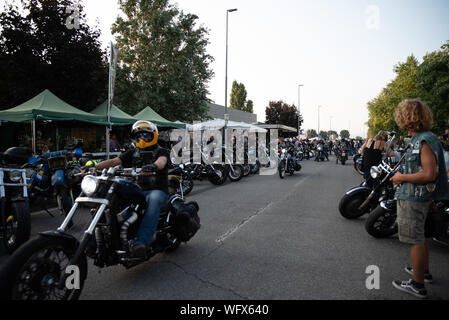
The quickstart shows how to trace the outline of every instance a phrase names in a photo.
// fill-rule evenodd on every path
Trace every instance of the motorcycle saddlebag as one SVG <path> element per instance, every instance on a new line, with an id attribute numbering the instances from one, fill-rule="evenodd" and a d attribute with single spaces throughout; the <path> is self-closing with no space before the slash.
<path id="1" fill-rule="evenodd" d="M 200 218 L 198 214 L 199 208 L 198 204 L 194 201 L 187 203 L 185 203 L 183 199 L 179 197 L 175 197 L 174 199 L 170 201 L 171 205 L 171 212 L 175 215 L 174 222 L 175 228 L 178 236 L 181 241 L 186 242 L 192 238 L 201 227 Z"/>
<path id="2" fill-rule="evenodd" d="M 3 154 L 3 156 L 7 163 L 10 164 L 22 165 L 28 163 L 28 159 L 33 156 L 32 155 L 32 150 L 28 148 L 20 147 L 14 147 L 7 149 Z"/>

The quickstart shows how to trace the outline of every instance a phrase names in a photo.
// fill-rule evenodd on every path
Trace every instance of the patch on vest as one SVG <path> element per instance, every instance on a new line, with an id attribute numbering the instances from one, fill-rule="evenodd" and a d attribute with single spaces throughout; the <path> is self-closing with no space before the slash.
<path id="1" fill-rule="evenodd" d="M 427 183 L 426 188 L 429 192 L 433 192 L 435 190 L 436 186 L 436 184 L 435 184 L 431 183 L 433 184 L 428 184 Z"/>

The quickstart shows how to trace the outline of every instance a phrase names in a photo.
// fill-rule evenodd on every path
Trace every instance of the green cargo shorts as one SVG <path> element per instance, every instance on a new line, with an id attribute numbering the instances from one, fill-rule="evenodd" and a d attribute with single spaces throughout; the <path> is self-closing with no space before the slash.
<path id="1" fill-rule="evenodd" d="M 426 219 L 430 209 L 431 201 L 423 202 L 417 202 L 405 200 L 397 200 L 397 219 L 399 240 L 404 243 L 413 244 L 424 244 L 426 237 L 425 227 Z"/>

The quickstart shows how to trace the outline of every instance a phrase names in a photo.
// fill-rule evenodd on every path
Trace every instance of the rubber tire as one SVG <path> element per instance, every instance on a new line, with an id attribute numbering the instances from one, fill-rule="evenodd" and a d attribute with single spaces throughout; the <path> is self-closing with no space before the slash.
<path id="1" fill-rule="evenodd" d="M 368 233 L 369 234 L 375 238 L 385 238 L 390 237 L 397 233 L 398 231 L 398 227 L 396 222 L 393 227 L 394 228 L 391 228 L 383 230 L 376 229 L 374 226 L 380 217 L 385 215 L 386 211 L 385 209 L 380 206 L 378 206 L 370 213 L 365 223 L 365 229 Z"/>
<path id="2" fill-rule="evenodd" d="M 243 172 L 243 176 L 246 177 L 251 173 L 251 168 L 249 164 L 244 164 L 243 167 L 244 171 Z"/>
<path id="3" fill-rule="evenodd" d="M 171 253 L 175 251 L 180 247 L 181 241 L 180 242 L 179 238 L 176 238 L 175 242 L 170 244 L 168 248 L 163 252 L 167 253 Z"/>
<path id="4" fill-rule="evenodd" d="M 20 247 L 5 263 L 0 274 L 0 300 L 4 299 L 9 300 L 13 300 L 13 289 L 14 283 L 19 273 L 24 265 L 32 255 L 43 248 L 56 245 L 60 245 L 66 249 L 73 256 L 77 248 L 73 246 L 71 242 L 68 239 L 52 237 L 47 237 L 39 235 Z M 78 265 L 80 272 L 80 289 L 75 291 L 73 295 L 69 300 L 77 300 L 82 292 L 87 273 L 87 263 L 82 263 Z"/>
<path id="5" fill-rule="evenodd" d="M 233 172 L 231 168 L 228 168 L 228 176 L 231 181 L 234 182 L 240 181 L 243 177 L 243 174 L 244 170 L 242 165 L 232 165 L 233 169 L 236 173 L 239 172 L 238 176 L 237 177 L 233 177 L 232 171 Z M 236 169 L 237 168 L 239 169 Z"/>
<path id="6" fill-rule="evenodd" d="M 345 166 L 346 160 L 342 160 L 341 163 L 344 167 L 344 164 Z"/>
<path id="7" fill-rule="evenodd" d="M 250 173 L 252 174 L 256 174 L 259 173 L 260 169 L 260 163 L 258 162 L 256 162 L 256 164 L 251 165 L 251 169 Z"/>
<path id="8" fill-rule="evenodd" d="M 280 165 L 278 169 L 279 175 L 280 178 L 283 179 L 285 178 L 286 172 L 284 168 L 284 165 Z"/>
<path id="9" fill-rule="evenodd" d="M 216 166 L 218 167 L 214 169 L 222 173 L 222 177 L 220 179 L 219 177 L 214 175 L 214 174 L 209 176 L 209 180 L 212 184 L 217 185 L 223 185 L 225 182 L 227 178 L 228 174 L 227 169 L 223 166 Z"/>
<path id="10" fill-rule="evenodd" d="M 17 229 L 15 234 L 16 238 L 12 246 L 8 244 L 8 240 L 4 236 L 3 240 L 6 250 L 9 254 L 13 253 L 16 249 L 24 243 L 29 240 L 31 232 L 31 221 L 28 202 L 26 201 L 18 201 L 10 203 L 11 209 L 14 213 L 14 217 L 17 222 Z"/>
<path id="11" fill-rule="evenodd" d="M 369 193 L 356 193 L 358 194 L 349 196 L 345 194 L 340 201 L 339 206 L 339 211 L 341 215 L 347 219 L 356 219 L 362 216 L 370 211 L 370 205 L 362 212 L 358 211 L 352 208 L 356 208 L 362 204 L 366 199 L 369 195 Z"/>

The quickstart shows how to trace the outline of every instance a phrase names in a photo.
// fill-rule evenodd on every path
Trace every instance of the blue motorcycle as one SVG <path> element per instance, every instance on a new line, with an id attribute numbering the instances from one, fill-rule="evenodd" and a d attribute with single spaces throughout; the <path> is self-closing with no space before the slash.
<path id="1" fill-rule="evenodd" d="M 68 163 L 69 152 L 65 151 L 47 152 L 41 157 L 34 157 L 29 159 L 30 168 L 35 169 L 27 175 L 27 182 L 29 190 L 31 204 L 38 204 L 53 217 L 53 215 L 47 210 L 46 204 L 56 199 L 58 207 L 62 215 L 67 216 L 74 202 L 72 187 L 81 181 L 77 181 L 77 174 L 81 172 L 81 166 L 75 163 Z"/>

